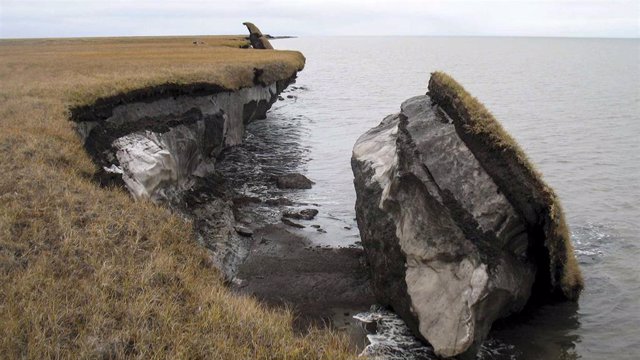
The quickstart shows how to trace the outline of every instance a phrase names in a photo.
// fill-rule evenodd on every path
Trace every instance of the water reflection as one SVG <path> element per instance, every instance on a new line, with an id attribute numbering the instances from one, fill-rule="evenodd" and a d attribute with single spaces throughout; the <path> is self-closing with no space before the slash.
<path id="1" fill-rule="evenodd" d="M 320 211 L 317 220 L 328 232 L 315 234 L 313 228 L 300 230 L 316 237 L 315 241 L 336 246 L 353 243 L 359 239 L 353 209 L 355 199 L 349 162 L 352 147 L 358 136 L 398 109 L 402 100 L 425 92 L 429 72 L 440 69 L 451 73 L 488 106 L 520 143 L 561 198 L 573 231 L 573 238 L 586 286 L 578 307 L 574 304 L 560 304 L 544 307 L 523 318 L 502 322 L 491 335 L 481 355 L 488 359 L 569 359 L 579 357 L 585 359 L 636 359 L 640 343 L 640 279 L 638 268 L 640 253 L 637 220 L 640 216 L 637 182 L 640 166 L 637 136 L 640 132 L 638 116 L 640 70 L 638 59 L 639 40 L 580 39 L 454 38 L 392 38 L 355 38 L 291 39 L 274 42 L 275 47 L 301 50 L 308 59 L 297 85 L 307 87 L 287 94 L 273 107 L 268 119 L 250 124 L 246 144 L 226 153 L 228 159 L 239 159 L 219 166 L 247 194 L 267 198 L 286 196 L 298 204 L 317 204 Z M 287 171 L 303 172 L 318 184 L 311 190 L 285 194 L 267 186 L 269 176 Z M 277 214 L 267 214 L 278 222 Z M 254 149 L 256 154 L 242 153 Z"/>
<path id="2" fill-rule="evenodd" d="M 353 206 L 344 210 L 344 200 L 339 193 L 335 197 L 315 196 L 316 190 L 281 190 L 274 186 L 273 177 L 288 173 L 307 173 L 307 165 L 312 159 L 312 147 L 309 140 L 316 126 L 313 120 L 304 114 L 304 108 L 297 104 L 298 97 L 304 97 L 310 89 L 306 87 L 294 85 L 284 91 L 279 101 L 275 103 L 265 120 L 254 121 L 247 126 L 243 144 L 223 151 L 216 168 L 237 192 L 246 197 L 259 199 L 263 201 L 284 198 L 292 202 L 291 208 L 314 208 L 320 211 L 312 225 L 302 229 L 290 230 L 303 235 L 317 245 L 337 247 L 358 247 L 359 234 L 353 212 Z M 244 212 L 257 216 L 257 222 L 275 223 L 280 221 L 280 213 L 277 208 L 265 206 L 255 202 L 244 203 Z M 313 188 L 319 188 L 321 192 L 326 192 L 327 184 L 320 179 L 311 178 L 319 183 Z M 341 176 L 352 176 L 349 171 Z"/>
<path id="3" fill-rule="evenodd" d="M 303 139 L 309 136 L 310 128 L 305 124 L 310 121 L 302 115 L 280 114 L 279 110 L 288 103 L 294 102 L 296 98 L 287 98 L 281 97 L 269 113 L 267 119 L 254 121 L 247 126 L 245 137 L 241 145 L 225 150 L 221 155 L 221 159 L 217 165 L 217 169 L 225 175 L 233 186 L 243 194 L 256 196 L 281 195 L 285 192 L 267 188 L 272 176 L 304 171 L 305 165 L 310 159 L 308 146 L 304 145 Z M 297 87 L 285 90 L 285 93 L 305 91 Z"/>

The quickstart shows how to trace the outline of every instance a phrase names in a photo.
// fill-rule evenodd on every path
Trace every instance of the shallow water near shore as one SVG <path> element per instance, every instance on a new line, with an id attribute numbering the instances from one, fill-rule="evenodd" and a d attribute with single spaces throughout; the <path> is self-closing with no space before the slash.
<path id="1" fill-rule="evenodd" d="M 640 346 L 640 228 L 640 181 L 640 41 L 604 39 L 394 37 L 338 37 L 302 38 L 273 41 L 275 48 L 300 50 L 307 58 L 306 69 L 299 74 L 297 83 L 274 105 L 266 120 L 249 124 L 245 146 L 229 151 L 228 158 L 249 158 L 258 170 L 242 175 L 255 180 L 244 183 L 244 194 L 271 197 L 280 195 L 277 190 L 268 190 L 265 179 L 271 175 L 299 171 L 317 183 L 312 189 L 288 192 L 286 197 L 321 211 L 315 221 L 326 233 L 310 227 L 298 231 L 320 246 L 344 247 L 355 246 L 359 240 L 354 211 L 355 194 L 350 166 L 351 150 L 357 138 L 387 115 L 399 111 L 400 103 L 410 97 L 425 93 L 430 72 L 437 70 L 447 71 L 488 107 L 520 144 L 560 197 L 572 231 L 572 238 L 584 274 L 586 287 L 578 304 L 562 304 L 544 307 L 530 314 L 497 324 L 480 354 L 482 359 L 603 359 L 633 359 Z M 428 358 L 428 351 L 413 349 L 397 355 L 401 358 Z M 276 222 L 279 215 L 266 213 Z"/>

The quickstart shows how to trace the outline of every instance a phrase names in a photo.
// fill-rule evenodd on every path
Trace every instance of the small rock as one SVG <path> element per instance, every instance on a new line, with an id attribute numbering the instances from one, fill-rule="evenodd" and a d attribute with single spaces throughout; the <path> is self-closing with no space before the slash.
<path id="1" fill-rule="evenodd" d="M 302 174 L 296 173 L 292 173 L 279 176 L 275 177 L 276 183 L 278 188 L 283 189 L 311 189 L 312 185 L 315 183 Z"/>
<path id="2" fill-rule="evenodd" d="M 281 96 L 278 96 L 278 100 L 282 101 L 285 99 Z"/>
<path id="3" fill-rule="evenodd" d="M 318 227 L 317 232 L 323 233 L 327 233 L 324 229 L 320 228 L 319 229 Z"/>
<path id="4" fill-rule="evenodd" d="M 266 204 L 272 206 L 289 206 L 293 205 L 293 202 L 290 200 L 283 197 L 279 197 L 281 198 L 271 199 L 269 199 L 265 201 Z"/>
<path id="5" fill-rule="evenodd" d="M 318 229 L 322 226 L 315 224 L 313 225 L 310 226 L 317 229 Z"/>
<path id="6" fill-rule="evenodd" d="M 346 230 L 350 230 L 353 229 L 349 226 L 345 226 L 344 229 Z"/>
<path id="7" fill-rule="evenodd" d="M 296 204 L 303 206 L 311 206 L 320 207 L 320 204 L 316 203 L 307 203 L 299 202 Z"/>
<path id="8" fill-rule="evenodd" d="M 243 226 L 237 226 L 236 225 L 235 230 L 239 235 L 246 237 L 250 237 L 253 235 L 253 231 L 250 229 Z"/>
<path id="9" fill-rule="evenodd" d="M 255 204 L 260 203 L 263 201 L 258 197 L 242 195 L 241 196 L 235 197 L 233 200 L 234 205 L 237 206 L 244 206 L 248 204 L 254 203 Z"/>
<path id="10" fill-rule="evenodd" d="M 234 277 L 231 281 L 231 283 L 238 287 L 243 287 L 247 285 L 247 284 L 246 280 L 241 279 L 237 277 Z"/>
<path id="11" fill-rule="evenodd" d="M 302 209 L 304 210 L 297 211 L 287 210 L 283 213 L 283 217 L 290 218 L 298 220 L 313 220 L 318 213 L 318 210 L 314 209 Z"/>
<path id="12" fill-rule="evenodd" d="M 305 226 L 294 222 L 284 217 L 281 218 L 281 219 L 284 224 L 294 227 L 299 228 L 305 228 Z"/>
<path id="13" fill-rule="evenodd" d="M 288 100 L 289 99 L 292 99 L 297 98 L 293 95 L 287 95 Z"/>

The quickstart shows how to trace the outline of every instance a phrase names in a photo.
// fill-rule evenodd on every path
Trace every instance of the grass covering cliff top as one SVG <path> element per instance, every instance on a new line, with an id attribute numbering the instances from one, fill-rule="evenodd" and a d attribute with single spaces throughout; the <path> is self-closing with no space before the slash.
<path id="1" fill-rule="evenodd" d="M 63 89 L 65 100 L 72 106 L 89 105 L 99 98 L 115 96 L 132 90 L 170 84 L 211 83 L 231 90 L 254 85 L 254 68 L 263 69 L 260 79 L 264 84 L 286 78 L 303 68 L 305 60 L 301 53 L 294 51 L 263 51 L 239 48 L 248 46 L 248 41 L 243 36 L 202 36 L 198 37 L 143 37 L 119 38 L 51 39 L 15 40 L 0 40 L 0 55 L 7 70 L 21 72 L 25 81 L 44 81 L 40 86 L 55 85 L 57 89 Z M 6 88 L 2 92 L 16 92 Z"/>
<path id="2" fill-rule="evenodd" d="M 544 238 L 549 271 L 545 271 L 550 292 L 559 292 L 562 297 L 573 300 L 577 299 L 584 285 L 582 275 L 574 253 L 569 230 L 558 198 L 554 191 L 543 181 L 541 176 L 519 145 L 486 108 L 483 104 L 465 90 L 463 86 L 446 73 L 434 71 L 429 82 L 429 96 L 453 118 L 456 128 L 465 142 L 514 206 L 529 223 L 541 224 L 542 229 L 539 235 Z"/>
<path id="3" fill-rule="evenodd" d="M 69 107 L 139 88 L 169 83 L 209 82 L 232 89 L 253 85 L 254 67 L 265 68 L 264 75 L 273 79 L 290 74 L 303 66 L 304 58 L 296 52 L 239 49 L 247 42 L 241 37 L 181 37 L 175 38 L 68 39 L 48 40 L 0 40 L 0 219 L 0 353 L 2 358 L 129 358 L 286 359 L 311 358 L 342 359 L 354 357 L 344 338 L 328 331 L 316 331 L 304 336 L 295 335 L 291 329 L 292 315 L 288 312 L 267 309 L 252 299 L 230 293 L 213 267 L 207 251 L 194 242 L 191 224 L 161 207 L 145 201 L 136 202 L 121 188 L 100 188 L 91 179 L 95 168 L 69 121 Z"/>

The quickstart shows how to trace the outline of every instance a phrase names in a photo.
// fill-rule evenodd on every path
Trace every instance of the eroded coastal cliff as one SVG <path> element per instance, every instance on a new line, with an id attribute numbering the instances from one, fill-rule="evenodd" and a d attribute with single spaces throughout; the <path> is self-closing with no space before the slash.
<path id="1" fill-rule="evenodd" d="M 299 222 L 312 220 L 318 213 L 317 208 L 296 209 L 299 204 L 282 197 L 297 189 L 309 189 L 315 183 L 299 173 L 287 173 L 262 179 L 261 186 L 283 190 L 279 197 L 247 195 L 242 189 L 252 186 L 252 177 L 228 173 L 228 158 L 241 147 L 247 126 L 253 121 L 266 118 L 266 113 L 277 100 L 285 100 L 280 95 L 294 80 L 304 64 L 303 56 L 295 52 L 302 60 L 296 67 L 283 63 L 272 63 L 266 68 L 254 67 L 252 82 L 233 90 L 214 83 L 171 84 L 139 89 L 96 100 L 89 104 L 71 109 L 72 119 L 87 151 L 98 166 L 94 178 L 104 186 L 114 185 L 127 190 L 137 200 L 148 200 L 166 206 L 192 222 L 195 240 L 209 250 L 213 263 L 233 291 L 255 297 L 265 304 L 277 307 L 285 306 L 298 314 L 293 326 L 300 329 L 331 321 L 336 312 L 353 324 L 359 321 L 342 314 L 352 310 L 366 310 L 374 301 L 370 289 L 362 250 L 354 248 L 315 249 L 308 238 L 293 231 L 306 227 Z M 246 23 L 254 49 L 272 50 L 267 38 L 252 23 Z M 272 223 L 263 218 L 260 212 L 278 212 L 282 224 Z M 248 160 L 233 164 L 246 170 L 261 166 Z M 263 51 L 267 59 L 273 52 Z"/>
<path id="2" fill-rule="evenodd" d="M 150 199 L 178 210 L 194 221 L 197 241 L 210 249 L 215 263 L 228 280 L 232 279 L 240 262 L 247 256 L 248 245 L 246 237 L 238 233 L 229 192 L 216 172 L 216 159 L 223 150 L 241 144 L 246 124 L 254 120 L 266 118 L 266 113 L 282 91 L 294 81 L 304 62 L 297 66 L 282 64 L 276 71 L 260 68 L 253 68 L 254 75 L 251 84 L 237 89 L 229 89 L 216 84 L 201 83 L 180 85 L 172 84 L 140 89 L 106 98 L 97 99 L 94 103 L 72 109 L 72 118 L 87 150 L 99 168 L 95 176 L 103 185 L 118 183 L 124 185 L 135 199 Z"/>
<path id="3" fill-rule="evenodd" d="M 223 89 L 232 92 L 256 87 L 255 78 L 266 88 L 289 77 L 304 66 L 304 57 L 299 52 L 246 49 L 248 42 L 243 36 L 189 36 L 181 37 L 161 37 L 0 40 L 0 67 L 2 127 L 0 134 L 0 214 L 0 294 L 0 349 L 6 358 L 20 358 L 26 355 L 36 358 L 217 358 L 228 359 L 269 358 L 314 353 L 321 347 L 326 358 L 345 359 L 353 357 L 347 343 L 328 331 L 317 331 L 311 334 L 296 334 L 291 327 L 292 314 L 276 309 L 268 309 L 253 299 L 230 292 L 211 259 L 211 252 L 197 243 L 193 220 L 150 201 L 135 201 L 123 186 L 98 186 L 93 175 L 103 168 L 94 162 L 70 118 L 72 108 L 94 109 L 98 122 L 111 117 L 113 108 L 135 103 L 145 106 L 158 100 L 184 96 L 213 96 Z M 99 99 L 115 100 L 103 108 Z M 201 83 L 206 91 L 194 93 Z M 160 137 L 168 131 L 153 129 Z M 72 116 L 82 117 L 76 110 Z"/>
<path id="4" fill-rule="evenodd" d="M 437 72 L 431 76 L 428 94 L 408 99 L 402 104 L 400 113 L 388 116 L 376 127 L 361 136 L 354 147 L 352 161 L 357 195 L 356 212 L 362 240 L 371 267 L 372 283 L 378 301 L 393 308 L 407 323 L 415 335 L 428 341 L 438 355 L 445 357 L 459 356 L 472 359 L 495 320 L 521 311 L 526 305 L 557 300 L 577 300 L 583 284 L 560 205 L 554 193 L 541 179 L 519 147 L 487 110 L 448 75 Z"/>
<path id="5" fill-rule="evenodd" d="M 429 342 L 440 356 L 472 357 L 494 320 L 521 311 L 525 306 L 553 300 L 576 300 L 583 286 L 559 203 L 516 145 L 478 102 L 448 76 L 437 72 L 430 81 L 429 94 L 406 100 L 400 111 L 361 137 L 354 149 L 353 164 L 358 201 L 356 207 L 367 264 L 361 248 L 313 251 L 303 237 L 293 236 L 284 225 L 271 225 L 253 232 L 237 224 L 233 195 L 216 169 L 221 152 L 241 143 L 247 123 L 262 118 L 304 65 L 304 56 L 296 52 L 240 50 L 249 46 L 240 38 L 61 41 L 4 44 L 6 68 L 20 69 L 24 62 L 34 70 L 33 81 L 12 73 L 1 74 L 10 94 L 5 112 L 11 120 L 0 138 L 4 160 L 0 166 L 7 175 L 1 182 L 4 216 L 0 220 L 11 241 L 0 244 L 3 287 L 3 348 L 14 358 L 27 351 L 45 356 L 53 349 L 68 357 L 182 356 L 231 358 L 304 356 L 321 351 L 326 358 L 349 358 L 353 352 L 327 332 L 316 332 L 302 337 L 291 333 L 291 316 L 268 311 L 251 300 L 232 295 L 219 279 L 234 280 L 238 272 L 245 278 L 232 284 L 248 294 L 279 300 L 302 299 L 303 306 L 323 315 L 327 306 L 372 305 L 370 282 L 380 303 L 392 307 L 421 339 Z M 268 40 L 253 24 L 247 23 L 253 48 L 271 49 Z M 261 246 L 239 271 L 251 243 Z M 14 49 L 33 53 L 28 60 L 15 56 Z M 307 217 L 309 208 L 286 216 Z M 37 337 L 41 331 L 52 335 L 44 340 Z M 36 339 L 28 345 L 20 339 Z M 150 58 L 157 68 L 149 70 Z"/>

